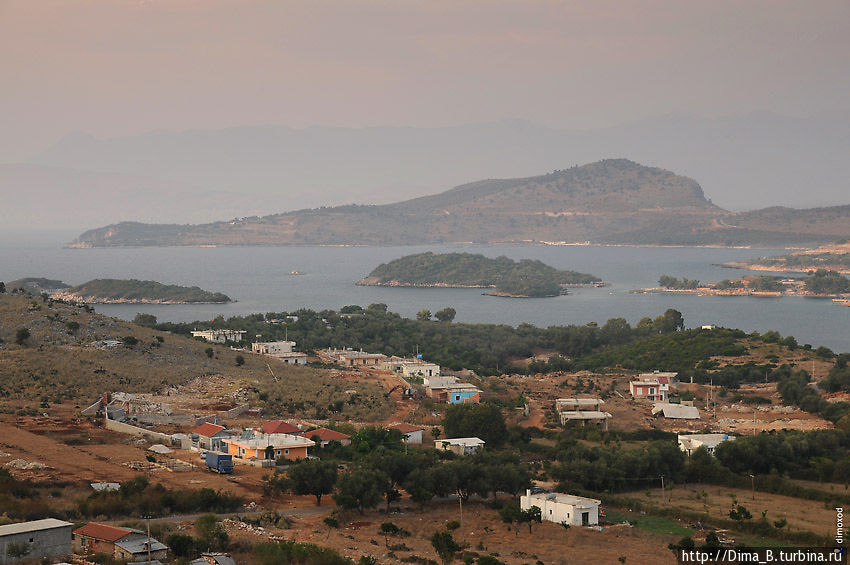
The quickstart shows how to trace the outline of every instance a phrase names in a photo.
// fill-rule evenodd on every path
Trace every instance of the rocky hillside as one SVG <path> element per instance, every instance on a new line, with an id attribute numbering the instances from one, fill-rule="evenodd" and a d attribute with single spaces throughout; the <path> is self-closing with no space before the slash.
<path id="1" fill-rule="evenodd" d="M 74 247 L 174 245 L 341 245 L 402 245 L 432 243 L 581 242 L 659 244 L 732 244 L 829 241 L 837 238 L 845 228 L 850 236 L 850 210 L 836 210 L 839 218 L 819 228 L 806 220 L 774 222 L 762 212 L 734 215 L 711 204 L 696 181 L 658 168 L 647 167 L 624 159 L 611 159 L 535 177 L 475 182 L 435 195 L 383 206 L 347 206 L 323 208 L 198 225 L 122 223 L 87 231 L 70 244 Z"/>
<path id="2" fill-rule="evenodd" d="M 278 379 L 271 377 L 266 358 L 243 352 L 244 364 L 237 366 L 236 359 L 240 353 L 222 345 L 215 345 L 170 333 L 158 331 L 98 314 L 89 309 L 26 294 L 0 294 L 0 410 L 15 410 L 21 407 L 37 407 L 38 402 L 88 404 L 107 391 L 122 391 L 134 393 L 153 393 L 201 379 L 222 381 L 227 384 L 226 390 L 248 390 L 250 403 L 263 407 L 262 397 L 281 405 L 299 405 L 299 415 L 312 417 L 317 409 L 325 410 L 328 405 L 338 400 L 344 401 L 343 417 L 366 419 L 386 417 L 392 409 L 392 401 L 384 398 L 383 391 L 373 384 L 343 382 L 333 379 L 327 371 L 270 362 Z M 352 403 L 346 389 L 357 389 L 359 402 Z"/>

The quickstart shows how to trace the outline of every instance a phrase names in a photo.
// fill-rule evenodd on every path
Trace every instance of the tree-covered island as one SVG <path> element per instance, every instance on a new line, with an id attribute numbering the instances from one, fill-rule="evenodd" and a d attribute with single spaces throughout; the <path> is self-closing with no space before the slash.
<path id="1" fill-rule="evenodd" d="M 461 253 L 438 254 L 427 252 L 406 256 L 380 265 L 356 284 L 366 286 L 380 286 L 470 288 L 486 288 L 495 289 L 489 295 L 509 297 L 551 297 L 566 293 L 565 287 L 598 283 L 602 280 L 591 274 L 556 269 L 537 260 L 524 259 L 517 262 L 507 257 L 488 258 L 481 254 Z"/>
<path id="2" fill-rule="evenodd" d="M 232 302 L 231 298 L 225 294 L 207 291 L 195 286 L 189 287 L 177 285 L 167 285 L 155 281 L 131 279 L 96 279 L 79 285 L 59 290 L 53 294 L 54 298 L 83 303 L 94 304 L 116 304 L 120 303 L 139 304 L 145 303 L 158 304 L 216 304 Z"/>

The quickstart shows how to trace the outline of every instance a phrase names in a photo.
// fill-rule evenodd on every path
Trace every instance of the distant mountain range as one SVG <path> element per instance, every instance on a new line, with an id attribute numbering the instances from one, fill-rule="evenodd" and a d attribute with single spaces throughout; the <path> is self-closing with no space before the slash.
<path id="1" fill-rule="evenodd" d="M 721 209 L 708 201 L 696 181 L 659 168 L 647 167 L 625 159 L 610 159 L 534 177 L 483 181 L 463 185 L 439 194 L 380 206 L 344 206 L 306 210 L 196 225 L 121 223 L 87 231 L 70 244 L 75 247 L 198 245 L 346 245 L 405 245 L 427 243 L 595 242 L 599 243 L 693 245 L 708 244 L 725 245 L 807 243 L 835 240 L 850 235 L 850 206 L 804 210 L 772 208 L 737 214 Z"/>
<path id="2" fill-rule="evenodd" d="M 717 205 L 733 210 L 756 209 L 774 205 L 805 207 L 844 204 L 850 170 L 850 121 L 843 116 L 800 119 L 764 113 L 719 119 L 699 119 L 671 116 L 608 128 L 583 131 L 556 129 L 518 120 L 435 128 L 394 127 L 352 128 L 315 127 L 300 129 L 278 126 L 241 127 L 215 130 L 163 131 L 118 138 L 98 138 L 82 133 L 73 134 L 21 164 L 0 165 L 0 224 L 5 228 L 59 227 L 79 230 L 124 220 L 159 223 L 194 223 L 349 203 L 385 204 L 436 193 L 449 187 L 484 178 L 518 178 L 617 156 L 662 167 L 698 180 Z"/>

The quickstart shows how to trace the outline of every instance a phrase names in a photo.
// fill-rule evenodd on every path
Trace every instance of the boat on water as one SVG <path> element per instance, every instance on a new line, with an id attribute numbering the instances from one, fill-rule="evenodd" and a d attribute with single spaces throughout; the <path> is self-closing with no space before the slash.
<path id="1" fill-rule="evenodd" d="M 837 305 L 850 307 L 850 299 L 844 298 L 836 298 L 831 300 L 833 301 L 832 302 Z"/>
<path id="2" fill-rule="evenodd" d="M 306 274 L 302 272 L 297 270 L 292 270 L 291 272 L 290 270 L 290 275 L 296 276 L 297 275 L 302 275 Z"/>

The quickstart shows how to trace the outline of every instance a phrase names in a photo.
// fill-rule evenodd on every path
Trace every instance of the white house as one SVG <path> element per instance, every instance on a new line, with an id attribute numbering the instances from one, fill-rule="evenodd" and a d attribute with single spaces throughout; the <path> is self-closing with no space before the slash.
<path id="1" fill-rule="evenodd" d="M 406 423 L 397 423 L 389 426 L 390 429 L 397 429 L 403 434 L 405 443 L 412 444 L 422 444 L 422 434 L 423 428 Z"/>
<path id="2" fill-rule="evenodd" d="M 270 356 L 288 364 L 307 365 L 307 357 L 306 353 L 294 351 L 296 342 L 292 341 L 277 341 L 275 342 L 256 342 L 252 343 L 252 352 L 257 354 Z"/>
<path id="3" fill-rule="evenodd" d="M 559 493 L 546 493 L 532 494 L 529 488 L 520 500 L 520 505 L 523 512 L 537 506 L 541 512 L 541 519 L 559 524 L 563 523 L 573 526 L 584 526 L 597 525 L 599 521 L 599 512 L 600 500 Z"/>
<path id="4" fill-rule="evenodd" d="M 440 376 L 441 370 L 440 366 L 438 364 L 425 362 L 417 360 L 403 363 L 401 367 L 401 372 L 404 377 L 411 377 L 428 378 Z"/>
<path id="5" fill-rule="evenodd" d="M 458 383 L 458 378 L 454 376 L 443 376 L 437 375 L 435 376 L 427 376 L 423 377 L 423 386 L 433 389 L 444 388 L 450 385 Z"/>
<path id="6" fill-rule="evenodd" d="M 196 330 L 191 332 L 193 337 L 199 337 L 209 342 L 219 343 L 234 342 L 239 342 L 243 340 L 247 331 L 224 329 L 220 329 L 216 330 L 204 330 L 200 331 Z"/>
<path id="7" fill-rule="evenodd" d="M 264 355 L 276 356 L 281 353 L 292 353 L 297 342 L 291 341 L 276 341 L 274 342 L 256 342 L 252 343 L 252 352 Z"/>
<path id="8" fill-rule="evenodd" d="M 689 456 L 694 452 L 701 447 L 705 447 L 709 454 L 713 454 L 716 447 L 725 441 L 735 440 L 735 437 L 727 434 L 715 433 L 710 434 L 678 434 L 678 447 Z"/>
<path id="9" fill-rule="evenodd" d="M 474 437 L 462 438 L 440 439 L 435 441 L 435 449 L 451 451 L 458 455 L 471 455 L 481 450 L 485 444 L 484 440 Z"/>

